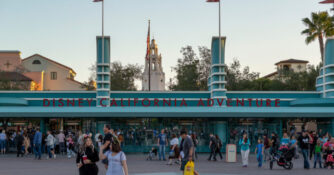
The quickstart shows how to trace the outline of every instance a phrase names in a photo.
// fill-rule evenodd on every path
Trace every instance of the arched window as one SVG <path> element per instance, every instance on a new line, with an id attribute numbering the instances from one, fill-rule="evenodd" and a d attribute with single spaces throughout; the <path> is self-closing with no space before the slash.
<path id="1" fill-rule="evenodd" d="M 31 63 L 34 64 L 40 64 L 42 63 L 38 60 L 35 60 Z"/>

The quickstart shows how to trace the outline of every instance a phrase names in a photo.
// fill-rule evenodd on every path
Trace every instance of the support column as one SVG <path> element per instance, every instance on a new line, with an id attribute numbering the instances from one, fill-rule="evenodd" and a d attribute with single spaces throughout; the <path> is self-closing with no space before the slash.
<path id="1" fill-rule="evenodd" d="M 227 100 L 226 94 L 226 90 L 225 86 L 226 82 L 225 78 L 226 74 L 225 70 L 226 68 L 224 57 L 225 57 L 225 47 L 226 37 L 221 37 L 221 39 L 218 37 L 213 37 L 212 40 L 211 51 L 212 59 L 211 74 L 209 79 L 208 80 L 208 88 L 211 92 L 211 97 L 214 101 L 214 105 L 216 106 L 223 105 L 221 106 L 226 106 L 226 98 Z M 217 99 L 221 101 L 224 100 L 222 104 L 218 103 Z M 221 49 L 221 55 L 219 53 Z"/>
<path id="2" fill-rule="evenodd" d="M 331 135 L 334 136 L 334 118 L 332 118 L 331 121 Z"/>
<path id="3" fill-rule="evenodd" d="M 96 65 L 97 63 L 96 78 L 97 87 L 96 94 L 96 106 L 99 107 L 106 107 L 110 105 L 110 37 L 108 36 L 104 36 L 103 40 L 102 37 L 97 37 L 97 60 Z"/>
<path id="4" fill-rule="evenodd" d="M 45 119 L 43 117 L 40 121 L 40 132 L 42 133 L 46 133 Z"/>

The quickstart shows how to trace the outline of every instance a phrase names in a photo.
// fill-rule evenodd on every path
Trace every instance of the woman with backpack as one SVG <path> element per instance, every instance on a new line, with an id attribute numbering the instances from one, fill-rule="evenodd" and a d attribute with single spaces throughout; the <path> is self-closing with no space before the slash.
<path id="1" fill-rule="evenodd" d="M 218 135 L 216 133 L 215 138 L 216 136 L 217 145 L 216 149 L 216 153 L 218 153 L 222 161 L 223 157 L 221 151 L 222 145 L 223 147 L 222 142 Z"/>

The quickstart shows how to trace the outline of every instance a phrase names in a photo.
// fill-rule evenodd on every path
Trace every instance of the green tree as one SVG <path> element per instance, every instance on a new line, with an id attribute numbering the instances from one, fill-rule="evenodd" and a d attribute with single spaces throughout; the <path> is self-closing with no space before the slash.
<path id="1" fill-rule="evenodd" d="M 136 64 L 128 64 L 124 66 L 123 66 L 121 62 L 112 62 L 110 66 L 110 90 L 119 91 L 133 91 L 137 90 L 136 86 L 135 85 L 135 80 L 137 80 L 141 79 L 142 71 L 142 67 Z M 89 69 L 91 73 L 91 74 L 87 82 L 84 82 L 83 88 L 84 87 L 88 90 L 95 90 L 94 80 L 96 80 L 96 65 L 92 65 Z"/>
<path id="2" fill-rule="evenodd" d="M 136 64 L 129 64 L 125 66 L 124 66 L 119 62 L 112 62 L 111 65 L 110 70 L 111 68 L 110 75 L 110 89 L 113 90 L 132 91 L 138 90 L 137 89 L 135 85 L 135 81 L 136 79 L 140 79 L 142 74 L 142 67 Z"/>
<path id="3" fill-rule="evenodd" d="M 250 72 L 250 70 L 248 66 L 247 66 L 242 69 L 241 66 L 240 62 L 236 59 L 234 59 L 232 63 L 228 66 L 227 65 L 226 74 L 227 72 L 226 78 L 227 82 L 226 87 L 227 90 L 251 90 L 255 87 L 252 86 L 252 81 L 256 80 L 259 76 L 259 73 L 257 72 Z"/>
<path id="4" fill-rule="evenodd" d="M 199 71 L 200 75 L 199 76 L 199 80 L 200 90 L 208 90 L 208 78 L 210 77 L 211 69 L 211 50 L 206 47 L 202 46 L 200 46 L 198 47 L 199 53 L 199 59 L 200 57 L 199 66 Z"/>
<path id="5" fill-rule="evenodd" d="M 329 16 L 328 12 L 320 12 L 316 13 L 314 11 L 311 15 L 311 19 L 307 18 L 305 18 L 301 21 L 305 24 L 307 28 L 300 33 L 307 35 L 305 42 L 308 44 L 318 39 L 320 48 L 321 57 L 321 61 L 323 60 L 324 56 L 324 37 L 329 37 L 334 35 L 334 29 L 333 18 Z"/>
<path id="6" fill-rule="evenodd" d="M 178 59 L 178 61 L 177 66 L 173 68 L 176 72 L 176 83 L 174 84 L 172 83 L 169 87 L 169 89 L 176 91 L 187 91 L 185 90 L 193 91 L 200 90 L 200 83 L 199 78 L 200 80 L 199 64 L 199 60 L 195 52 L 191 46 L 187 46 L 182 48 L 181 49 L 182 58 Z"/>

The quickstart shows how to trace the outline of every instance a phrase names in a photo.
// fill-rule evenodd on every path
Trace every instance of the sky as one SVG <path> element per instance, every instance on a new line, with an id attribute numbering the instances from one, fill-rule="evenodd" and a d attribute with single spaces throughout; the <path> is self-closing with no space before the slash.
<path id="1" fill-rule="evenodd" d="M 94 3 L 90 0 L 0 0 L 0 50 L 21 50 L 21 57 L 25 58 L 37 53 L 73 68 L 77 73 L 76 80 L 87 81 L 90 74 L 89 67 L 96 61 L 96 36 L 101 34 L 101 3 Z M 119 61 L 124 65 L 129 63 L 143 65 L 145 60 L 147 30 L 148 20 L 151 19 L 151 35 L 155 38 L 162 56 L 162 63 L 166 78 L 166 84 L 175 74 L 171 69 L 177 64 L 177 59 L 181 57 L 180 50 L 183 46 L 192 45 L 196 51 L 198 46 L 205 46 L 210 48 L 212 36 L 218 36 L 218 3 L 205 3 L 206 0 L 105 0 L 105 35 L 111 36 L 111 61 Z M 330 9 L 331 5 L 318 4 L 319 0 L 222 0 L 222 35 L 227 37 L 225 61 L 228 65 L 235 59 L 239 60 L 242 66 L 249 66 L 252 71 L 259 72 L 263 76 L 275 71 L 274 64 L 280 60 L 293 58 L 307 60 L 312 64 L 318 64 L 320 60 L 319 46 L 317 41 L 309 45 L 305 45 L 305 37 L 300 34 L 305 27 L 301 19 L 310 16 L 311 12 L 325 11 Z"/>

